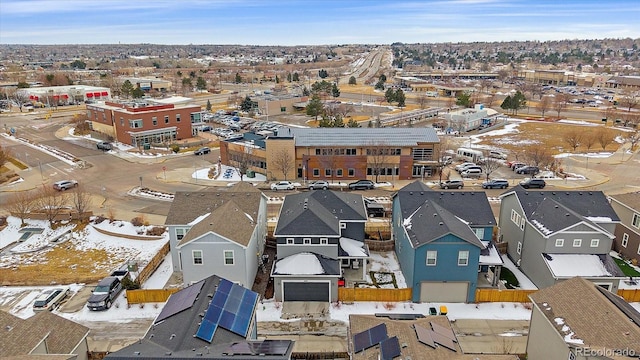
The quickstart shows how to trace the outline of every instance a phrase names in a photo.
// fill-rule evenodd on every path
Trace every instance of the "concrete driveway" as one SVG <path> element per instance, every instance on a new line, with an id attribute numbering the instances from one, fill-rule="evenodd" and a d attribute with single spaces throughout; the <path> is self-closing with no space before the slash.
<path id="1" fill-rule="evenodd" d="M 460 346 L 464 353 L 478 354 L 482 353 L 487 354 L 525 354 L 529 327 L 529 321 L 525 320 L 497 320 L 475 319 L 459 319 L 450 323 L 458 339 Z"/>

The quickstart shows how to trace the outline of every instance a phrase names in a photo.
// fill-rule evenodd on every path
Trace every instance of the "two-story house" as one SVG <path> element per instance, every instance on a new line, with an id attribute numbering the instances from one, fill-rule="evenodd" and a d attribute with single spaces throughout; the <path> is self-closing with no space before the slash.
<path id="1" fill-rule="evenodd" d="M 517 186 L 501 195 L 501 204 L 499 218 L 501 240 L 508 243 L 508 256 L 534 283 L 538 288 L 545 288 L 563 280 L 578 276 L 588 279 L 614 292 L 618 289 L 619 282 L 624 276 L 620 269 L 609 255 L 614 237 L 614 232 L 619 219 L 606 197 L 601 191 L 533 191 Z"/>
<path id="2" fill-rule="evenodd" d="M 614 195 L 609 197 L 611 205 L 620 218 L 620 222 L 615 229 L 615 236 L 614 249 L 623 256 L 628 259 L 636 259 L 640 264 L 640 192 L 634 192 L 630 193 Z"/>
<path id="3" fill-rule="evenodd" d="M 393 197 L 393 222 L 392 233 L 395 243 L 395 250 L 402 271 L 407 283 L 413 290 L 412 300 L 418 302 L 472 302 L 475 298 L 475 293 L 480 277 L 491 268 L 491 283 L 497 284 L 502 261 L 491 242 L 495 221 L 489 202 L 484 192 L 434 191 L 421 182 L 414 182 L 399 190 Z M 492 248 L 494 256 L 489 256 Z"/>
<path id="4" fill-rule="evenodd" d="M 365 233 L 364 229 L 367 218 L 364 202 L 361 195 L 327 190 L 316 190 L 286 196 L 281 208 L 274 234 L 277 242 L 277 259 L 274 263 L 271 275 L 274 280 L 275 300 L 280 301 L 336 301 L 338 281 L 342 274 L 341 265 L 361 269 L 364 279 L 369 251 L 364 241 Z"/>
<path id="5" fill-rule="evenodd" d="M 225 188 L 213 188 L 198 192 L 180 192 L 176 193 L 165 222 L 170 233 L 170 246 L 174 272 L 181 272 L 186 285 L 213 275 L 223 277 L 246 287 L 252 287 L 257 271 L 261 264 L 267 230 L 266 222 L 267 202 L 266 196 L 249 183 L 240 182 L 233 186 Z"/>

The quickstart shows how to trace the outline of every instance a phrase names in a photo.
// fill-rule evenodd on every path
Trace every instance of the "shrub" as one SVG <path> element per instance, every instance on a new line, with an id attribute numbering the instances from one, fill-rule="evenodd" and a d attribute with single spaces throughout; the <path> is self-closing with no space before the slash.
<path id="1" fill-rule="evenodd" d="M 133 280 L 128 276 L 127 276 L 123 278 L 122 281 L 123 288 L 127 290 L 131 290 L 140 289 L 140 284 L 138 280 Z"/>
<path id="2" fill-rule="evenodd" d="M 138 226 L 143 226 L 144 224 L 144 218 L 141 216 L 136 216 L 138 217 L 134 217 L 131 221 L 132 225 L 137 227 Z"/>
<path id="3" fill-rule="evenodd" d="M 152 236 L 161 236 L 165 233 L 166 229 L 165 227 L 159 226 L 155 226 L 147 230 L 147 235 Z"/>
<path id="4" fill-rule="evenodd" d="M 171 149 L 174 153 L 178 153 L 180 150 L 180 146 L 176 144 L 171 145 Z"/>

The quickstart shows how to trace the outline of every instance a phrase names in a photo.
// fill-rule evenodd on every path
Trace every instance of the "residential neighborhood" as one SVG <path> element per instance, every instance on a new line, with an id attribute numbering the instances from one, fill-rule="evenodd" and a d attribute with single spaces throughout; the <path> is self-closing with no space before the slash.
<path id="1" fill-rule="evenodd" d="M 627 0 L 580 4 L 553 2 L 499 4 L 488 2 L 289 2 L 201 1 L 78 4 L 8 0 L 0 2 L 0 315 L 0 359 L 328 359 L 391 360 L 444 359 L 493 360 L 636 359 L 640 356 L 640 34 L 637 7 Z"/>

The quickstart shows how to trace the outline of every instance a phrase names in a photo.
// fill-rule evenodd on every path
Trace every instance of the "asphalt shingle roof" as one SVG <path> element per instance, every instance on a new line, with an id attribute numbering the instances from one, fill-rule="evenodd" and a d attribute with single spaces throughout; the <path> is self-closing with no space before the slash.
<path id="1" fill-rule="evenodd" d="M 628 207 L 637 211 L 640 211 L 640 192 L 633 192 L 629 193 L 611 195 L 610 198 L 614 199 L 620 203 L 625 205 Z"/>

